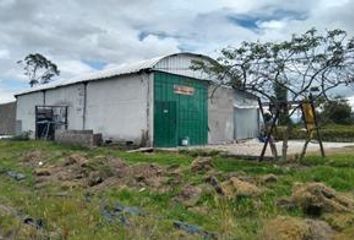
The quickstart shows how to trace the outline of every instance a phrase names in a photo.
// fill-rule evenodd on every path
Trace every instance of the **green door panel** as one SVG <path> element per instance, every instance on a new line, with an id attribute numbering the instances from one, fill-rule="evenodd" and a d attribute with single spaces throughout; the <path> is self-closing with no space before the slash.
<path id="1" fill-rule="evenodd" d="M 182 76 L 160 72 L 155 72 L 154 75 L 154 128 L 154 146 L 159 147 L 172 146 L 172 135 L 174 138 L 173 146 L 178 146 L 183 138 L 188 137 L 191 145 L 202 145 L 207 144 L 208 122 L 208 100 L 208 83 L 202 80 L 197 80 Z M 164 116 L 161 112 L 162 104 L 166 104 L 172 102 L 175 104 L 175 122 L 170 122 L 164 119 Z M 193 90 L 190 92 L 182 93 L 175 89 L 179 87 L 185 88 L 188 90 Z"/>
<path id="2" fill-rule="evenodd" d="M 156 101 L 155 104 L 154 122 L 155 136 L 155 145 L 162 147 L 171 147 L 176 146 L 177 142 L 177 137 L 175 129 L 176 129 L 176 102 L 172 101 Z"/>

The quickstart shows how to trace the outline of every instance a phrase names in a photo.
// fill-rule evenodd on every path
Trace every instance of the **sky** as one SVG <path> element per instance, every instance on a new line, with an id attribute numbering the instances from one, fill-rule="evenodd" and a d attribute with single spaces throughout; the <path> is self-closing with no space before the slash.
<path id="1" fill-rule="evenodd" d="M 345 30 L 354 37 L 354 0 L 189 0 L 59 0 L 0 0 L 0 103 L 14 100 L 13 94 L 30 86 L 22 68 L 24 67 L 16 63 L 30 53 L 40 53 L 58 65 L 61 72 L 60 77 L 65 79 L 88 72 L 95 71 L 121 64 L 172 53 L 189 51 L 209 55 L 213 57 L 217 56 L 217 51 L 227 46 L 236 46 L 243 41 L 274 41 L 287 39 L 294 33 L 300 33 L 314 27 L 320 30 L 340 28 Z M 342 89 L 342 94 L 349 96 L 354 95 L 354 90 Z"/>

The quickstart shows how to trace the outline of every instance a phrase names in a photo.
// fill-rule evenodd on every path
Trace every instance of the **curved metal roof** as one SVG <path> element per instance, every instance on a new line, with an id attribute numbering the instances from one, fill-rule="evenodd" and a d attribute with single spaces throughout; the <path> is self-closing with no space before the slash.
<path id="1" fill-rule="evenodd" d="M 155 69 L 155 66 L 163 60 L 170 57 L 179 56 L 188 56 L 201 58 L 207 61 L 215 61 L 215 60 L 207 56 L 199 54 L 185 52 L 183 53 L 179 53 L 167 55 L 145 60 L 137 62 L 130 64 L 123 64 L 119 66 L 99 71 L 81 75 L 70 79 L 63 79 L 51 82 L 47 84 L 37 86 L 20 92 L 15 94 L 15 96 L 23 95 L 28 93 L 46 90 L 48 89 L 52 89 L 69 85 L 91 81 L 93 81 L 115 77 L 122 75 L 132 74 L 140 72 L 144 70 L 151 70 Z M 161 69 L 156 68 L 157 71 Z"/>

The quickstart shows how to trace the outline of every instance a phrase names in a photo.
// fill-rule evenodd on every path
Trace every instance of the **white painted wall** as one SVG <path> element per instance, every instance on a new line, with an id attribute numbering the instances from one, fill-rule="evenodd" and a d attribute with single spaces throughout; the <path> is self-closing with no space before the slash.
<path id="1" fill-rule="evenodd" d="M 31 138 L 35 138 L 35 106 L 38 105 L 43 105 L 44 103 L 44 96 L 43 92 L 34 92 L 28 94 L 22 95 L 17 98 L 16 120 L 21 122 L 20 132 L 16 133 L 18 134 L 21 132 L 28 131 L 32 131 Z"/>
<path id="2" fill-rule="evenodd" d="M 157 63 L 153 68 L 154 69 L 160 71 L 176 74 L 198 79 L 205 79 L 210 80 L 211 78 L 204 72 L 200 70 L 192 70 L 191 67 L 193 65 L 193 61 L 195 60 L 200 61 L 204 61 L 207 65 L 208 61 L 209 60 L 204 57 L 199 57 L 198 55 L 182 54 L 175 54 L 162 59 L 162 60 Z"/>
<path id="3" fill-rule="evenodd" d="M 92 129 L 96 133 L 102 133 L 104 138 L 121 141 L 132 141 L 136 144 L 140 144 L 142 137 L 148 130 L 148 117 L 147 104 L 149 95 L 148 90 L 149 74 L 132 74 L 106 80 L 102 80 L 88 83 L 87 90 L 87 114 L 86 129 Z"/>
<path id="4" fill-rule="evenodd" d="M 71 85 L 56 89 L 46 90 L 46 105 L 63 106 L 68 106 L 68 130 L 83 130 L 83 119 L 84 97 L 84 84 L 79 84 Z"/>
<path id="5" fill-rule="evenodd" d="M 214 88 L 216 86 L 210 85 L 209 89 L 208 112 L 208 125 L 209 129 L 208 136 L 208 144 L 223 144 L 232 142 L 234 139 L 234 113 L 233 109 L 234 97 L 234 90 L 229 88 L 221 87 Z"/>

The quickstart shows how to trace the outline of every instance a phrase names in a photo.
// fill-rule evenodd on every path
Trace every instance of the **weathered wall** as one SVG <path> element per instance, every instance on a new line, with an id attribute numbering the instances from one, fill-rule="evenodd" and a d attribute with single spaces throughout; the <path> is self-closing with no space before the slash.
<path id="1" fill-rule="evenodd" d="M 56 130 L 55 133 L 55 141 L 64 144 L 77 145 L 91 147 L 96 146 L 101 144 L 102 137 L 101 134 L 94 134 L 92 130 Z"/>
<path id="2" fill-rule="evenodd" d="M 22 95 L 17 98 L 16 119 L 18 122 L 18 126 L 17 133 L 20 133 L 24 131 L 32 131 L 31 138 L 34 138 L 35 134 L 35 106 L 38 105 L 43 105 L 44 103 L 44 96 L 43 92 L 34 92 L 28 94 Z"/>
<path id="3" fill-rule="evenodd" d="M 71 85 L 64 87 L 50 90 L 46 90 L 45 95 L 45 99 L 46 105 L 63 106 L 68 106 L 68 129 L 77 130 L 83 130 L 83 122 L 84 100 L 84 84 L 82 83 L 80 84 Z"/>
<path id="4" fill-rule="evenodd" d="M 233 107 L 234 99 L 234 90 L 229 88 L 221 87 L 214 88 L 216 87 L 211 85 L 209 88 L 208 117 L 209 115 L 208 124 L 209 129 L 208 140 L 208 144 L 222 144 L 232 142 L 234 139 L 234 111 Z"/>
<path id="5" fill-rule="evenodd" d="M 255 138 L 259 135 L 259 121 L 258 102 L 257 98 L 250 96 L 249 95 L 239 91 L 235 91 L 235 101 L 234 105 L 235 109 L 235 114 L 234 121 L 235 131 L 234 135 L 236 140 L 239 140 Z"/>
<path id="6" fill-rule="evenodd" d="M 0 104 L 0 135 L 14 135 L 16 130 L 16 102 L 9 102 L 11 103 Z"/>
<path id="7" fill-rule="evenodd" d="M 149 115 L 148 106 L 149 90 L 148 85 L 149 79 L 149 75 L 142 73 L 122 76 L 112 79 L 90 82 L 87 87 L 87 102 L 86 129 L 93 129 L 95 133 L 102 133 L 104 140 L 110 139 L 117 141 L 131 141 L 135 144 L 140 144 L 145 141 L 149 127 L 148 122 Z"/>

